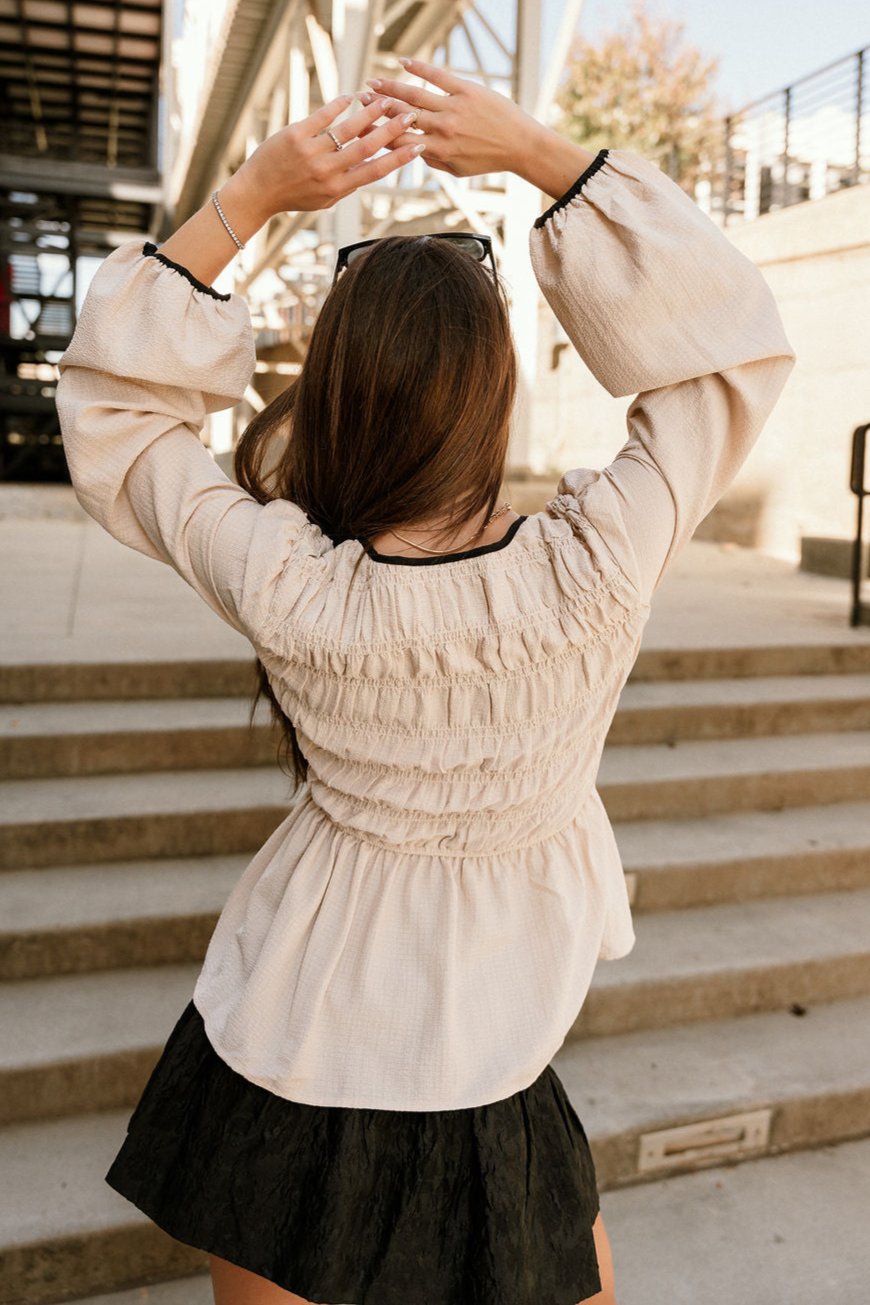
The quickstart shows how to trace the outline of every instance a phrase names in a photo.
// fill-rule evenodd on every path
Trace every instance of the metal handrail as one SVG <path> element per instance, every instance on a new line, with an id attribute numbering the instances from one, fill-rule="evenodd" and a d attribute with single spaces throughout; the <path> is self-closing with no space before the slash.
<path id="1" fill-rule="evenodd" d="M 850 489 L 857 497 L 857 519 L 852 561 L 852 604 L 849 624 L 854 627 L 865 623 L 870 624 L 870 604 L 863 603 L 861 599 L 861 578 L 863 519 L 863 500 L 870 492 L 870 488 L 865 483 L 867 433 L 870 428 L 870 422 L 856 428 L 853 433 L 850 478 Z"/>
<path id="2" fill-rule="evenodd" d="M 720 208 L 723 224 L 737 216 L 748 219 L 807 200 L 816 199 L 839 189 L 870 181 L 870 121 L 867 105 L 870 94 L 870 46 L 865 46 L 729 114 L 724 121 L 724 137 L 714 163 L 715 182 L 712 204 Z"/>

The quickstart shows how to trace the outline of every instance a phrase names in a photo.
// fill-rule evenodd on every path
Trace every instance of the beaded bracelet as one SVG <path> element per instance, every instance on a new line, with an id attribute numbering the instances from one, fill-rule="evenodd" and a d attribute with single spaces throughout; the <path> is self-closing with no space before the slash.
<path id="1" fill-rule="evenodd" d="M 245 245 L 238 238 L 229 223 L 223 211 L 218 198 L 218 191 L 214 190 L 211 197 L 220 218 L 231 237 L 237 246 L 239 250 L 245 250 Z"/>

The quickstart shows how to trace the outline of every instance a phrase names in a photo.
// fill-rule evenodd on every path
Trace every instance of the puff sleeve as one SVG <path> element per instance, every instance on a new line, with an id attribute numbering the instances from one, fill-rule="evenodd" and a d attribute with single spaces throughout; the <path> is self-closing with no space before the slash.
<path id="1" fill-rule="evenodd" d="M 134 240 L 117 247 L 102 263 L 92 279 L 71 342 L 60 360 L 56 399 L 64 448 L 76 497 L 86 512 L 123 544 L 172 566 L 226 622 L 254 641 L 265 623 L 277 583 L 292 563 L 306 528 L 313 528 L 302 508 L 284 499 L 262 505 L 224 474 L 199 438 L 207 414 L 235 405 L 243 395 L 256 361 L 248 304 L 237 294 L 219 294 L 158 252 L 155 245 Z"/>
<path id="2" fill-rule="evenodd" d="M 627 412 L 628 438 L 611 463 L 602 469 L 576 468 L 564 473 L 546 511 L 569 520 L 576 532 L 596 531 L 617 566 L 647 603 L 664 572 L 739 472 L 776 402 L 796 360 L 773 297 L 762 275 L 680 187 L 651 163 L 626 150 L 602 150 L 573 186 L 536 220 L 529 234 L 530 256 L 538 284 L 574 346 L 597 380 L 615 397 L 636 394 Z"/>

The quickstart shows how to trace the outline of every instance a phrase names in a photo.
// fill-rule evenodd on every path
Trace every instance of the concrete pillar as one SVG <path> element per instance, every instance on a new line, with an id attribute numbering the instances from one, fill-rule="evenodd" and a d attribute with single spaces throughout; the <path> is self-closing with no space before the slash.
<path id="1" fill-rule="evenodd" d="M 332 0 L 332 32 L 338 76 L 338 94 L 351 93 L 361 88 L 358 83 L 362 72 L 360 61 L 367 44 L 367 36 L 370 19 L 368 0 Z M 362 203 L 360 192 L 356 191 L 343 199 L 330 210 L 333 216 L 333 232 L 337 248 L 361 239 Z"/>
<path id="2" fill-rule="evenodd" d="M 531 431 L 532 399 L 536 381 L 538 334 L 538 307 L 540 294 L 530 261 L 528 247 L 529 228 L 540 211 L 540 192 L 510 172 L 506 178 L 503 273 L 512 299 L 512 327 L 517 349 L 519 368 L 517 398 L 513 416 L 508 460 L 509 468 L 542 470 L 544 456 L 533 447 Z M 516 0 L 516 51 L 514 71 L 514 99 L 526 111 L 535 114 L 540 80 L 540 6 L 537 0 Z"/>

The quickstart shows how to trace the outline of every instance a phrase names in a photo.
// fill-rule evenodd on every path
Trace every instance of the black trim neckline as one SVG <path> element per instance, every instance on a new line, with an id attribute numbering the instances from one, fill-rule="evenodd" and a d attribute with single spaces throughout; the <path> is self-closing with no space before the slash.
<path id="1" fill-rule="evenodd" d="M 373 561 L 401 565 L 429 565 L 468 559 L 499 550 L 507 546 L 513 538 L 519 527 L 527 518 L 527 514 L 522 514 L 511 524 L 503 537 L 495 542 L 458 553 L 454 553 L 447 556 L 423 557 L 408 557 L 397 555 L 386 555 L 376 552 L 365 537 L 360 537 L 358 541 Z"/>
<path id="2" fill-rule="evenodd" d="M 198 279 L 184 266 L 170 259 L 161 252 L 156 244 L 152 242 L 145 242 L 142 251 L 143 255 L 153 256 L 163 264 L 185 277 L 195 289 L 220 301 L 229 301 L 231 297 L 230 293 L 225 294 L 218 292 Z"/>
<path id="3" fill-rule="evenodd" d="M 566 205 L 579 194 L 586 182 L 605 164 L 610 149 L 605 148 L 600 150 L 592 162 L 564 194 L 554 201 L 552 205 L 534 221 L 534 228 L 542 228 L 552 215 Z"/>

